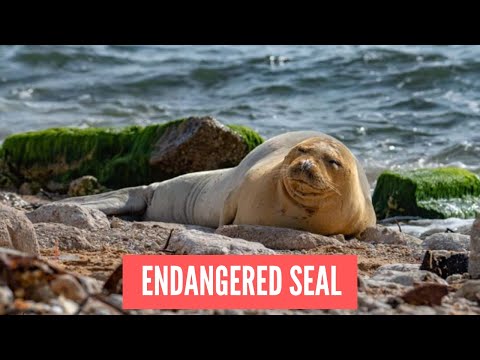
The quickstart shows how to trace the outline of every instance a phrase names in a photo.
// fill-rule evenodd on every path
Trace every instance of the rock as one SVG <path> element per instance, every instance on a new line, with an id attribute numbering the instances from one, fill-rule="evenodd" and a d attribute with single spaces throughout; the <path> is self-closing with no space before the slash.
<path id="1" fill-rule="evenodd" d="M 276 254 L 273 250 L 267 249 L 263 244 L 251 242 L 241 239 L 235 239 L 216 234 L 209 234 L 195 230 L 178 230 L 173 232 L 169 245 L 167 250 L 175 252 L 177 254 L 203 254 L 207 255 L 248 254 Z"/>
<path id="2" fill-rule="evenodd" d="M 420 268 L 419 264 L 399 263 L 395 263 L 393 264 L 389 264 L 383 265 L 377 269 L 377 271 L 382 272 L 390 270 L 404 272 L 416 271 Z"/>
<path id="3" fill-rule="evenodd" d="M 46 190 L 51 191 L 49 192 L 64 194 L 68 191 L 68 184 L 66 184 L 56 181 L 50 180 L 45 185 Z"/>
<path id="4" fill-rule="evenodd" d="M 41 186 L 40 184 L 36 182 L 28 183 L 26 182 L 21 185 L 19 189 L 19 193 L 22 195 L 35 195 L 41 190 Z"/>
<path id="5" fill-rule="evenodd" d="M 65 203 L 51 203 L 42 206 L 34 211 L 27 214 L 28 218 L 34 223 L 58 223 L 73 226 L 82 229 L 93 231 L 105 230 L 110 229 L 110 224 L 106 215 L 100 211 L 75 204 Z"/>
<path id="6" fill-rule="evenodd" d="M 468 272 L 468 266 L 469 256 L 467 252 L 456 252 L 444 250 L 427 250 L 424 256 L 420 269 L 423 270 L 429 271 L 438 275 L 445 279 L 449 276 L 455 274 L 462 274 Z"/>
<path id="7" fill-rule="evenodd" d="M 364 232 L 359 235 L 359 240 L 367 242 L 375 243 L 379 243 L 393 245 L 400 245 L 417 246 L 421 244 L 421 240 L 417 238 L 407 234 L 385 227 L 381 225 L 377 225 L 373 227 L 368 227 Z"/>
<path id="8" fill-rule="evenodd" d="M 405 286 L 412 286 L 417 283 L 430 282 L 442 284 L 447 285 L 446 281 L 442 279 L 437 275 L 427 271 L 418 269 L 412 270 L 407 267 L 404 269 L 407 271 L 392 270 L 388 267 L 382 267 L 384 266 L 378 268 L 374 274 L 371 279 L 378 281 L 390 282 L 398 284 Z"/>
<path id="9" fill-rule="evenodd" d="M 455 296 L 458 297 L 462 297 L 468 299 L 466 300 L 475 301 L 480 301 L 480 280 L 469 280 L 456 292 Z"/>
<path id="10" fill-rule="evenodd" d="M 470 259 L 468 267 L 468 271 L 472 278 L 480 278 L 480 215 L 478 215 L 471 229 L 470 249 L 471 251 L 470 255 Z"/>
<path id="11" fill-rule="evenodd" d="M 58 276 L 50 282 L 50 287 L 56 295 L 62 295 L 68 299 L 72 300 L 78 303 L 82 302 L 88 295 L 79 282 L 71 275 L 68 274 L 58 275 Z"/>
<path id="12" fill-rule="evenodd" d="M 92 176 L 84 176 L 74 180 L 70 183 L 68 191 L 68 195 L 72 197 L 81 196 L 92 195 L 100 193 L 105 189 L 102 187 L 96 178 Z"/>
<path id="13" fill-rule="evenodd" d="M 358 296 L 358 309 L 361 311 L 370 311 L 380 309 L 390 310 L 392 306 L 390 306 L 384 302 L 380 301 L 376 299 L 371 296 L 361 293 L 359 293 Z"/>
<path id="14" fill-rule="evenodd" d="M 165 173 L 172 177 L 187 173 L 231 167 L 236 166 L 250 151 L 249 147 L 241 135 L 211 117 L 191 117 L 176 126 L 170 126 L 157 141 L 150 156 L 149 164 L 155 168 L 157 172 Z M 260 138 L 257 144 L 261 143 Z"/>
<path id="15" fill-rule="evenodd" d="M 4 140 L 0 154 L 0 164 L 6 173 L 2 176 L 13 180 L 15 187 L 21 186 L 18 179 L 30 183 L 37 183 L 44 188 L 49 184 L 68 184 L 80 176 L 89 175 L 96 177 L 101 184 L 109 188 L 114 189 L 147 184 L 168 178 L 177 171 L 197 171 L 192 169 L 205 170 L 236 165 L 246 154 L 263 141 L 255 131 L 243 126 L 224 126 L 210 118 L 191 118 L 177 120 L 161 124 L 154 124 L 146 126 L 130 126 L 123 128 L 56 128 L 11 135 Z M 163 135 L 168 132 L 178 139 Z M 165 154 L 157 153 L 165 149 Z"/>
<path id="16" fill-rule="evenodd" d="M 446 285 L 434 283 L 424 283 L 426 284 L 421 284 L 406 292 L 402 297 L 405 302 L 412 305 L 425 305 L 430 306 L 441 305 L 442 298 L 448 294 L 448 288 Z"/>
<path id="17" fill-rule="evenodd" d="M 232 238 L 240 238 L 249 241 L 257 242 L 262 244 L 267 248 L 279 250 L 293 250 L 312 249 L 319 246 L 326 245 L 334 245 L 341 246 L 342 242 L 332 237 L 328 237 L 303 231 L 285 228 L 249 225 L 228 225 L 220 227 L 216 230 L 216 234 L 218 234 Z"/>
<path id="18" fill-rule="evenodd" d="M 39 254 L 39 249 L 37 239 L 33 225 L 23 212 L 0 204 L 0 247 L 6 247 L 30 254 L 36 255 Z"/>
<path id="19" fill-rule="evenodd" d="M 0 286 L 0 315 L 4 314 L 5 310 L 5 308 L 9 306 L 13 301 L 14 297 L 13 293 L 9 287 L 5 286 Z"/>
<path id="20" fill-rule="evenodd" d="M 87 239 L 88 233 L 84 230 L 75 227 L 62 224 L 50 223 L 35 223 L 34 227 L 40 247 L 43 248 L 50 249 L 58 246 L 59 250 L 94 250 L 98 248 L 92 245 Z"/>
<path id="21" fill-rule="evenodd" d="M 89 295 L 97 294 L 101 292 L 102 290 L 103 283 L 97 279 L 91 277 L 85 276 L 77 275 L 77 280 L 81 283 L 82 287 L 86 290 Z"/>
<path id="22" fill-rule="evenodd" d="M 417 216 L 429 219 L 454 217 L 465 218 L 471 218 L 475 216 L 475 212 L 480 210 L 480 180 L 477 175 L 465 169 L 450 167 L 445 168 L 392 171 L 385 171 L 379 177 L 373 195 L 372 200 L 378 219 L 382 219 L 395 216 Z"/>
<path id="23" fill-rule="evenodd" d="M 32 210 L 32 205 L 24 200 L 18 195 L 16 193 L 8 192 L 0 192 L 0 205 L 4 205 L 15 208 L 15 209 L 20 210 Z"/>
<path id="24" fill-rule="evenodd" d="M 465 251 L 469 250 L 470 236 L 454 233 L 437 233 L 426 237 L 422 244 L 425 249 L 432 250 L 440 250 L 461 251 Z"/>

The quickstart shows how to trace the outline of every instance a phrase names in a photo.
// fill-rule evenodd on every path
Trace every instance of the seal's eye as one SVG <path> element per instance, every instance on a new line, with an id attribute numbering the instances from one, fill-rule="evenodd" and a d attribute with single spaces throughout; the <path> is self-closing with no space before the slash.
<path id="1" fill-rule="evenodd" d="M 342 166 L 340 162 L 336 160 L 332 159 L 328 160 L 328 162 L 332 165 L 339 167 L 341 167 Z"/>
<path id="2" fill-rule="evenodd" d="M 298 152 L 302 153 L 306 153 L 308 152 L 307 148 L 302 147 L 298 147 L 300 148 L 297 148 Z"/>

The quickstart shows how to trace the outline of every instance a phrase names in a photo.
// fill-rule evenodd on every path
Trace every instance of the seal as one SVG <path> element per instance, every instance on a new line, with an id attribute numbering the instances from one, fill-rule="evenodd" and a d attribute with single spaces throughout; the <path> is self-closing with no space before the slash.
<path id="1" fill-rule="evenodd" d="M 313 131 L 288 132 L 272 138 L 256 148 L 245 157 L 238 166 L 232 168 L 192 173 L 149 185 L 123 189 L 102 194 L 61 200 L 97 209 L 109 215 L 126 215 L 141 214 L 144 220 L 169 222 L 198 225 L 216 228 L 221 225 L 236 224 L 245 224 L 284 227 L 307 231 L 324 235 L 342 234 L 346 236 L 356 236 L 367 227 L 375 225 L 376 218 L 371 200 L 368 182 L 364 172 L 357 159 L 343 143 L 328 135 Z"/>

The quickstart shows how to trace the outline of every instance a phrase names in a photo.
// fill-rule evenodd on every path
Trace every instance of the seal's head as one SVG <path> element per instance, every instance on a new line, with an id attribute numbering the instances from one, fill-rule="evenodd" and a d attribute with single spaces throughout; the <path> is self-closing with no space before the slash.
<path id="1" fill-rule="evenodd" d="M 325 138 L 311 138 L 300 143 L 293 147 L 284 160 L 282 168 L 283 172 L 283 183 L 287 192 L 293 200 L 302 206 L 310 208 L 317 208 L 321 202 L 323 208 L 327 202 L 335 202 L 348 193 L 350 193 L 352 178 L 356 172 L 356 160 L 347 147 L 340 142 L 332 138 L 327 137 Z"/>

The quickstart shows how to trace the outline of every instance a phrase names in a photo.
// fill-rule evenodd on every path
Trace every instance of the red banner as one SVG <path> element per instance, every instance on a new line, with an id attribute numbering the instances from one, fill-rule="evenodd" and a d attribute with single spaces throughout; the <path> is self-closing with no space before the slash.
<path id="1" fill-rule="evenodd" d="M 357 309 L 357 257 L 352 255 L 194 255 L 125 255 L 123 259 L 123 308 L 128 309 Z"/>

